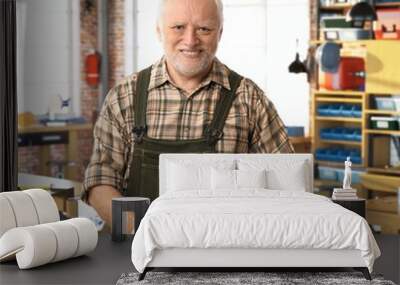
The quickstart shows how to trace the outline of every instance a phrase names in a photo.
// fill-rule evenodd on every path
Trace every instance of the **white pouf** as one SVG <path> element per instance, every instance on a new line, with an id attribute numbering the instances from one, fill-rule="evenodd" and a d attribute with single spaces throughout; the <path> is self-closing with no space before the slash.
<path id="1" fill-rule="evenodd" d="M 26 269 L 36 267 L 47 263 L 54 262 L 85 254 L 95 249 L 98 239 L 98 235 L 97 230 L 93 222 L 85 218 L 75 218 L 69 220 L 26 227 L 18 227 L 7 231 L 0 239 L 0 261 L 8 260 L 16 256 L 17 262 L 20 269 Z"/>

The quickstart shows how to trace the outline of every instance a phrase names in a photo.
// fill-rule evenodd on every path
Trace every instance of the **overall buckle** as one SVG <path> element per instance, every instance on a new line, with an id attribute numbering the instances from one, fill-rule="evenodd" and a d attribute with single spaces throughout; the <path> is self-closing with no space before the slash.
<path id="1" fill-rule="evenodd" d="M 137 143 L 141 143 L 144 135 L 147 131 L 147 127 L 145 126 L 138 126 L 140 127 L 135 126 L 134 128 L 133 126 L 133 134 L 134 142 Z"/>
<path id="2" fill-rule="evenodd" d="M 206 133 L 207 135 L 208 140 L 210 144 L 214 144 L 215 143 L 222 138 L 224 134 L 223 131 L 221 131 L 217 129 L 207 129 Z"/>

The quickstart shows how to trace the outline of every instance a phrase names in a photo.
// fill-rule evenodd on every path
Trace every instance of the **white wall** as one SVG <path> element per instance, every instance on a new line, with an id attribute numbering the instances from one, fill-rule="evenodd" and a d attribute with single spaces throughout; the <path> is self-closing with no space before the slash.
<path id="1" fill-rule="evenodd" d="M 296 38 L 299 39 L 300 54 L 301 60 L 305 59 L 307 49 L 309 40 L 309 0 L 267 0 L 267 57 L 265 65 L 267 74 L 267 79 L 266 83 L 268 95 L 275 104 L 285 124 L 290 125 L 305 126 L 308 131 L 309 119 L 309 85 L 305 74 L 294 74 L 288 72 L 288 65 L 295 59 L 296 45 Z"/>
<path id="2" fill-rule="evenodd" d="M 127 55 L 126 60 L 130 62 L 126 66 L 125 74 L 129 74 L 147 67 L 153 63 L 163 55 L 162 46 L 157 37 L 156 28 L 158 6 L 158 1 L 138 0 L 131 2 L 135 2 L 131 7 L 131 11 L 126 11 L 126 16 L 133 16 L 132 26 L 128 26 L 130 20 L 126 21 L 125 30 L 127 34 L 133 34 L 132 39 L 128 36 L 124 39 L 126 40 L 125 44 L 127 49 L 126 54 Z"/>
<path id="3" fill-rule="evenodd" d="M 309 101 L 308 83 L 304 74 L 298 75 L 288 73 L 288 65 L 294 60 L 296 49 L 296 38 L 300 39 L 300 51 L 303 60 L 308 46 L 309 36 L 309 23 L 308 0 L 223 0 L 224 6 L 224 30 L 217 56 L 223 62 L 233 69 L 256 82 L 266 93 L 276 106 L 281 117 L 287 125 L 302 125 L 308 129 Z M 129 62 L 126 74 L 145 68 L 162 56 L 162 47 L 157 38 L 155 30 L 157 15 L 157 1 L 139 0 L 130 14 L 133 18 L 131 26 L 126 25 L 126 31 L 134 35 L 131 40 L 127 39 L 128 46 Z"/>
<path id="4" fill-rule="evenodd" d="M 79 89 L 80 73 L 79 50 L 80 46 L 79 33 L 79 0 L 17 0 L 17 18 L 18 48 L 17 52 L 18 92 L 18 112 L 29 111 L 35 114 L 43 114 L 48 112 L 49 104 L 58 93 L 64 98 L 72 97 L 72 105 L 75 115 L 80 115 L 80 93 Z"/>
<path id="5" fill-rule="evenodd" d="M 124 27 L 125 31 L 124 36 L 125 55 L 124 70 L 125 76 L 134 72 L 134 68 L 136 65 L 134 54 L 136 39 L 136 33 L 132 32 L 136 24 L 136 1 L 125 1 L 124 6 L 124 20 L 125 18 Z"/>
<path id="6" fill-rule="evenodd" d="M 224 0 L 224 28 L 222 37 L 217 54 L 218 58 L 232 69 L 256 82 L 263 90 L 267 90 L 266 80 L 267 78 L 267 70 L 265 65 L 267 52 L 267 44 L 266 37 L 267 33 L 266 26 L 266 13 L 267 1 L 263 0 Z"/>

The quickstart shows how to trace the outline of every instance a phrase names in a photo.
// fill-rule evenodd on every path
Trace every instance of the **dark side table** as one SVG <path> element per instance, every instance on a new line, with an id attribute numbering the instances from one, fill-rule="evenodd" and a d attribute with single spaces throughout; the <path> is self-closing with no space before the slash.
<path id="1" fill-rule="evenodd" d="M 356 199 L 348 200 L 332 199 L 333 202 L 340 205 L 345 208 L 356 213 L 364 218 L 365 218 L 366 206 L 366 200 L 361 198 L 354 198 Z"/>
<path id="2" fill-rule="evenodd" d="M 112 198 L 112 241 L 123 241 L 125 238 L 124 230 L 125 226 L 123 220 L 124 212 L 133 212 L 135 215 L 135 232 L 136 232 L 142 219 L 144 216 L 150 204 L 150 199 L 142 197 L 122 197 L 118 198 Z"/>

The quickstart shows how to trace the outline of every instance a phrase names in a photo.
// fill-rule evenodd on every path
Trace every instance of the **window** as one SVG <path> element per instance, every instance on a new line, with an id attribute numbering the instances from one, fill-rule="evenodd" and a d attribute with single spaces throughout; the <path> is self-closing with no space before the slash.
<path id="1" fill-rule="evenodd" d="M 304 59 L 309 39 L 309 0 L 224 0 L 224 30 L 217 55 L 220 60 L 239 73 L 252 79 L 265 91 L 267 96 L 273 101 L 286 125 L 301 125 L 308 128 L 309 98 L 309 89 L 305 74 L 297 75 L 288 73 L 288 65 L 294 60 L 296 49 L 296 39 L 299 39 L 299 52 Z M 126 47 L 126 75 L 148 66 L 163 55 L 162 48 L 156 36 L 157 1 L 138 0 L 135 4 L 129 3 L 126 18 L 133 19 L 127 21 L 126 31 L 131 31 L 127 38 Z"/>

